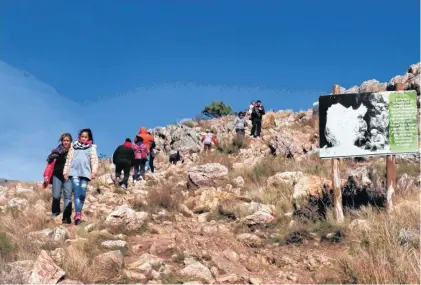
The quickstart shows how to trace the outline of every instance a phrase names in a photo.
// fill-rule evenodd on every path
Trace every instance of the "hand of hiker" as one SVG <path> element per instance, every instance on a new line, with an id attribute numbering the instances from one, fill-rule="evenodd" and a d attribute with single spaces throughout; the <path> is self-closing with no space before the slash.
<path id="1" fill-rule="evenodd" d="M 96 178 L 96 174 L 95 173 L 91 173 L 91 180 L 94 180 Z"/>
<path id="2" fill-rule="evenodd" d="M 64 175 L 64 179 L 67 180 L 68 180 L 68 175 Z"/>

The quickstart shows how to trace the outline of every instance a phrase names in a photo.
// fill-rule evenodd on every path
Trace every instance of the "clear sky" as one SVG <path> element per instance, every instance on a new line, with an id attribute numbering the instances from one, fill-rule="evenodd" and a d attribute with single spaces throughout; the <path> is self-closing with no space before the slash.
<path id="1" fill-rule="evenodd" d="M 61 95 L 78 103 L 92 101 L 87 107 L 76 107 L 73 116 L 82 117 L 98 136 L 98 147 L 108 155 L 127 136 L 132 136 L 142 124 L 148 127 L 170 124 L 178 120 L 198 114 L 204 105 L 215 99 L 224 100 L 233 106 L 235 110 L 244 109 L 252 99 L 263 99 L 266 109 L 308 109 L 320 94 L 331 92 L 332 84 L 339 84 L 347 88 L 369 79 L 388 81 L 396 74 L 403 74 L 408 66 L 420 60 L 420 0 L 357 0 L 339 1 L 335 0 L 217 1 L 112 1 L 108 0 L 94 1 L 0 0 L 0 59 L 4 64 L 4 74 L 12 70 L 26 71 L 43 84 L 50 86 L 48 93 L 52 100 Z M 10 89 L 10 82 L 3 80 L 4 86 L 0 86 L 0 99 L 7 103 L 7 98 L 35 94 L 29 89 L 24 95 Z M 48 145 L 54 145 L 60 133 L 51 133 L 51 137 L 45 138 Z M 71 116 L 59 119 L 74 125 L 75 121 Z M 65 108 L 65 105 L 48 105 L 44 108 Z M 26 116 L 17 108 L 14 115 Z M 47 128 L 50 121 L 39 128 Z M 18 127 L 24 129 L 24 122 Z M 5 140 L 4 132 L 0 138 Z"/>

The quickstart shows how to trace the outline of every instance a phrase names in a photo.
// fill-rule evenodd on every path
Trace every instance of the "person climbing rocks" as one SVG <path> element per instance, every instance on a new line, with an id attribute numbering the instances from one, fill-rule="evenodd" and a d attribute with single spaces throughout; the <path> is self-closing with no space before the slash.
<path id="1" fill-rule="evenodd" d="M 148 163 L 149 161 L 149 168 L 152 173 L 154 173 L 154 161 L 156 153 L 155 149 L 156 147 L 155 139 L 150 142 L 150 147 L 149 158 Z M 148 132 L 148 134 L 152 136 L 151 132 Z"/>
<path id="2" fill-rule="evenodd" d="M 245 133 L 245 126 L 247 125 L 245 117 L 245 115 L 243 112 L 239 112 L 238 116 L 236 117 L 235 118 L 233 122 L 233 128 L 235 131 L 237 135 L 237 137 L 244 137 Z"/>
<path id="3" fill-rule="evenodd" d="M 257 100 L 255 105 L 252 109 L 251 116 L 252 123 L 252 127 L 250 136 L 256 137 L 260 137 L 261 135 L 261 128 L 263 115 L 265 114 L 265 110 L 260 100 Z"/>
<path id="4" fill-rule="evenodd" d="M 130 138 L 126 138 L 125 142 L 121 145 L 117 147 L 113 154 L 113 162 L 115 165 L 115 175 L 116 179 L 115 183 L 124 188 L 128 188 L 128 180 L 130 176 L 130 170 L 135 159 L 135 152 L 133 149 L 132 142 Z M 120 183 L 120 177 L 123 170 L 124 177 Z"/>
<path id="5" fill-rule="evenodd" d="M 73 142 L 69 150 L 63 172 L 64 179 L 66 180 L 70 179 L 72 183 L 74 194 L 75 213 L 74 222 L 77 226 L 81 222 L 83 205 L 86 197 L 86 190 L 89 182 L 96 178 L 96 174 L 98 167 L 98 162 L 97 147 L 94 143 L 93 136 L 91 129 L 87 128 L 80 131 L 79 136 L 77 141 Z"/>
<path id="6" fill-rule="evenodd" d="M 53 219 L 61 214 L 60 203 L 62 193 L 64 198 L 63 214 L 62 219 L 62 224 L 71 224 L 72 204 L 72 184 L 70 180 L 65 180 L 64 177 L 63 172 L 68 152 L 72 142 L 72 135 L 69 133 L 63 133 L 59 140 L 60 143 L 58 147 L 52 150 L 47 159 L 47 166 L 44 173 L 44 189 L 50 184 L 52 184 L 52 205 L 51 209 Z"/>
<path id="7" fill-rule="evenodd" d="M 139 137 L 142 137 L 143 141 L 143 142 L 147 147 L 150 151 L 151 147 L 153 141 L 154 143 L 154 137 L 151 135 L 150 134 L 145 127 L 141 127 L 138 134 Z M 146 168 L 145 170 L 147 170 L 151 169 L 152 172 L 153 164 L 151 168 L 148 162 L 150 162 L 150 155 L 149 153 L 148 158 L 146 164 Z"/>
<path id="8" fill-rule="evenodd" d="M 207 129 L 206 131 L 206 135 L 203 136 L 201 140 L 203 142 L 204 146 L 204 150 L 207 151 L 211 150 L 212 144 L 213 142 L 216 146 L 218 144 L 216 139 L 215 135 L 214 135 L 212 130 Z"/>
<path id="9" fill-rule="evenodd" d="M 255 108 L 256 103 L 256 102 L 257 101 L 253 100 L 250 105 L 247 113 L 248 118 L 251 120 L 251 116 L 254 106 Z"/>
<path id="10" fill-rule="evenodd" d="M 137 182 L 140 178 L 145 179 L 145 167 L 149 153 L 149 149 L 148 148 L 144 142 L 143 138 L 139 136 L 136 136 L 135 141 L 132 147 L 133 147 L 134 153 L 134 163 L 133 161 L 134 171 L 133 180 Z"/>

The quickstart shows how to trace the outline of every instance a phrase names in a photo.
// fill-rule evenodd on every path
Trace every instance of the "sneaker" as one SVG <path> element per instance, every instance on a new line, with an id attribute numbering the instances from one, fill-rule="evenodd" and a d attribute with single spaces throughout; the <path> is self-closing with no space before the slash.
<path id="1" fill-rule="evenodd" d="M 51 215 L 51 219 L 53 219 L 53 220 L 57 218 L 61 213 L 52 213 Z"/>
<path id="2" fill-rule="evenodd" d="M 71 224 L 72 222 L 70 218 L 66 218 L 68 219 L 63 219 L 62 222 L 62 224 Z"/>
<path id="3" fill-rule="evenodd" d="M 81 221 L 81 214 L 79 211 L 77 214 L 76 212 L 74 219 L 75 225 L 78 225 Z"/>

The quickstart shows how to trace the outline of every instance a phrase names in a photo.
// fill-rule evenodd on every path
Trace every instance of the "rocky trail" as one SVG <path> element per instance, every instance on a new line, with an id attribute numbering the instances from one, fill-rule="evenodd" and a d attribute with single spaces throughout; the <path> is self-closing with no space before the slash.
<path id="1" fill-rule="evenodd" d="M 419 155 L 398 156 L 398 182 L 394 198 L 395 206 L 392 214 L 383 210 L 384 200 L 385 159 L 381 157 L 343 160 L 341 171 L 345 223 L 337 224 L 332 217 L 330 162 L 318 158 L 318 136 L 317 119 L 311 110 L 296 113 L 290 111 L 268 112 L 263 120 L 263 138 L 238 140 L 233 137 L 230 126 L 233 117 L 225 117 L 208 121 L 190 122 L 152 130 L 157 142 L 156 173 L 146 173 L 146 179 L 135 183 L 130 179 L 128 189 L 117 188 L 113 183 L 114 166 L 106 159 L 102 160 L 97 178 L 89 184 L 81 225 L 61 225 L 61 216 L 51 219 L 51 189 L 42 190 L 38 183 L 9 182 L 0 187 L 0 283 L 63 284 L 104 283 L 193 284 L 251 284 L 364 283 L 419 283 L 420 163 Z M 214 129 L 221 144 L 210 153 L 203 153 L 200 138 L 206 129 Z M 419 76 L 419 64 L 411 67 L 404 77 L 409 80 L 405 88 L 420 90 L 416 80 Z M 387 84 L 367 80 L 358 90 L 382 91 L 394 84 L 396 77 Z M 170 152 L 180 150 L 184 163 L 169 165 L 168 158 Z"/>

